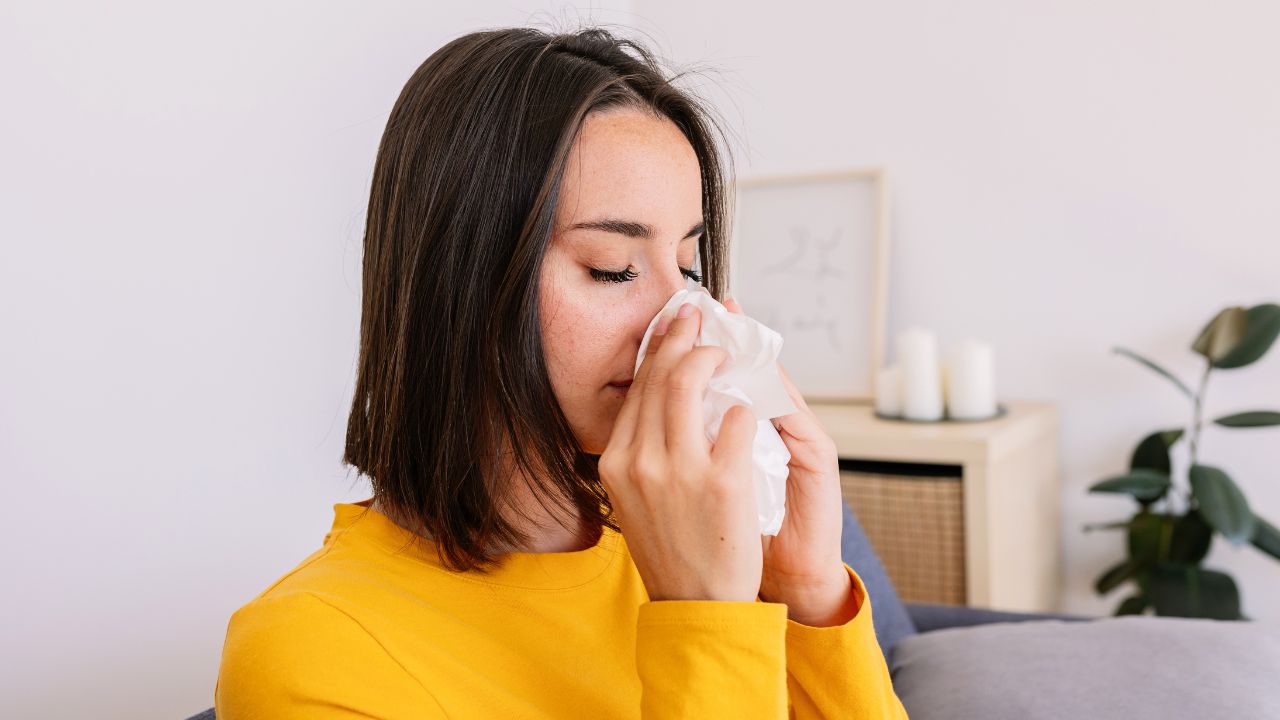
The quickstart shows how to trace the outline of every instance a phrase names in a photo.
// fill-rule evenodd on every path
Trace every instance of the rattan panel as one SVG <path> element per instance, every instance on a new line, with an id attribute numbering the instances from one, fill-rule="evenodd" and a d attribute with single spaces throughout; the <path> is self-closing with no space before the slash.
<path id="1" fill-rule="evenodd" d="M 964 550 L 962 482 L 958 477 L 925 477 L 872 473 L 842 470 L 840 474 L 843 495 L 855 513 L 903 601 L 966 605 Z"/>

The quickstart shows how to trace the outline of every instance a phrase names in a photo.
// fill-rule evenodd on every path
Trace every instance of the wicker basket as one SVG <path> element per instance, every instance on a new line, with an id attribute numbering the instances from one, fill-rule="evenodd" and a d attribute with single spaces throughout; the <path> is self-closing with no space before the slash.
<path id="1" fill-rule="evenodd" d="M 903 601 L 966 605 L 962 478 L 940 466 L 930 475 L 928 470 L 905 474 L 886 470 L 882 462 L 877 469 L 845 469 L 855 465 L 842 460 L 841 483 L 844 498 L 856 515 Z"/>

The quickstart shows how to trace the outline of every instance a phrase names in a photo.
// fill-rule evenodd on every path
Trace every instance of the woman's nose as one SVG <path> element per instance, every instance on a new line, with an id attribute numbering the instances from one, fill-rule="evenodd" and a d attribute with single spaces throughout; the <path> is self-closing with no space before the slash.
<path id="1" fill-rule="evenodd" d="M 691 279 L 689 278 L 677 267 L 663 274 L 661 278 L 661 283 L 664 293 L 661 301 L 663 305 L 677 292 L 687 287 Z"/>
<path id="2" fill-rule="evenodd" d="M 648 303 L 651 310 L 646 320 L 652 319 L 662 309 L 675 293 L 686 288 L 691 281 L 678 268 L 668 271 L 664 271 L 652 285 L 651 291 L 653 294 Z"/>

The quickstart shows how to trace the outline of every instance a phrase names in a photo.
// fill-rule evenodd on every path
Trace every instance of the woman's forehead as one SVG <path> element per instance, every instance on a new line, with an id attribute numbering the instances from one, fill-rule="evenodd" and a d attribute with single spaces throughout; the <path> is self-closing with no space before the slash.
<path id="1" fill-rule="evenodd" d="M 696 154 L 686 138 L 670 120 L 635 111 L 588 116 L 570 153 L 562 183 L 557 212 L 557 227 L 563 230 L 574 224 L 612 218 L 626 218 L 652 223 L 676 222 L 697 220 L 701 205 L 701 172 Z"/>

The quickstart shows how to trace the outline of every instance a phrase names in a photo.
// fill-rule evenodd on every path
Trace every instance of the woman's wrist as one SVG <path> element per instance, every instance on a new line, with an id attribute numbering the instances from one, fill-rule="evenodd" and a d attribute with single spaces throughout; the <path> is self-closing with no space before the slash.
<path id="1" fill-rule="evenodd" d="M 845 624 L 857 614 L 860 604 L 852 579 L 842 562 L 836 575 L 835 571 L 826 582 L 813 584 L 794 583 L 785 587 L 773 588 L 763 585 L 759 596 L 762 601 L 783 603 L 788 606 L 788 619 L 801 624 L 816 627 L 828 627 Z"/>

